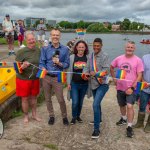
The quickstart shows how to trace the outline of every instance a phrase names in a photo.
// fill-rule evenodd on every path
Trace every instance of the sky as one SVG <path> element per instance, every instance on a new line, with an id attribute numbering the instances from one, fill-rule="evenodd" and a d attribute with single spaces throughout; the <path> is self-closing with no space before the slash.
<path id="1" fill-rule="evenodd" d="M 20 19 L 24 19 L 27 17 L 40 17 L 45 18 L 49 20 L 55 20 L 59 22 L 63 20 L 74 22 L 77 22 L 81 20 L 88 21 L 102 22 L 106 21 L 113 22 L 111 23 L 118 21 L 123 21 L 124 18 L 127 18 L 133 21 L 144 23 L 150 25 L 150 0 L 40 0 L 0 0 L 0 22 L 2 22 L 6 14 L 10 15 L 11 19 L 15 20 Z"/>

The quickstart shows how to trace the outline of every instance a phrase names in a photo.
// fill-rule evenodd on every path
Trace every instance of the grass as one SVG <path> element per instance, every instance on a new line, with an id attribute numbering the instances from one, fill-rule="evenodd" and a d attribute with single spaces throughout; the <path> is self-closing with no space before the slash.
<path id="1" fill-rule="evenodd" d="M 18 117 L 23 115 L 23 113 L 21 109 L 21 108 L 18 110 L 13 111 L 12 116 L 12 118 Z"/>
<path id="2" fill-rule="evenodd" d="M 47 144 L 43 145 L 43 146 L 53 150 L 58 150 L 58 147 L 56 145 L 52 144 Z"/>

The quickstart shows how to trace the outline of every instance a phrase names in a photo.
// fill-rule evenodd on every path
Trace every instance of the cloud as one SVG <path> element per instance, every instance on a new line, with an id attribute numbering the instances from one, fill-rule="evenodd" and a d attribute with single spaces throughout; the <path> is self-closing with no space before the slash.
<path id="1" fill-rule="evenodd" d="M 36 0 L 27 0 L 23 1 L 17 0 L 10 0 L 4 1 L 6 0 L 0 0 L 1 5 L 0 6 L 1 13 L 0 14 L 0 21 L 1 23 L 6 13 L 10 14 L 11 18 L 14 19 L 24 19 L 27 17 L 43 17 L 49 19 L 54 19 L 58 21 L 64 20 L 73 21 L 85 20 L 86 21 L 95 21 L 99 22 L 106 21 L 115 22 L 119 20 L 123 20 L 124 18 L 128 18 L 137 21 L 143 22 L 147 24 L 150 24 L 150 1 L 148 0 L 128 0 L 124 1 L 112 0 L 81 0 L 83 1 L 75 0 L 44 0 L 40 1 Z"/>

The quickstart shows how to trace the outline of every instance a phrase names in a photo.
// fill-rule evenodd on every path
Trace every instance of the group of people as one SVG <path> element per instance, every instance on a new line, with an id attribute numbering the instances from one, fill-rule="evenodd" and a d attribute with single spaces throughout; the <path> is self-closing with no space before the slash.
<path id="1" fill-rule="evenodd" d="M 2 24 L 3 30 L 5 32 L 5 36 L 7 44 L 8 44 L 8 51 L 9 49 L 8 55 L 10 55 L 15 54 L 14 47 L 14 40 L 18 40 L 18 44 L 19 48 L 20 48 L 24 47 L 23 40 L 24 42 L 24 37 L 26 29 L 24 23 L 24 21 L 20 19 L 15 23 L 10 19 L 10 15 L 8 14 L 7 13 Z M 40 22 L 37 26 L 37 29 L 35 29 L 39 32 L 38 33 L 37 35 L 38 45 L 40 49 L 42 45 L 43 46 L 45 39 L 45 31 L 47 30 L 46 26 L 43 21 L 44 20 L 40 20 Z"/>
<path id="2" fill-rule="evenodd" d="M 25 36 L 27 46 L 17 52 L 16 56 L 16 60 L 22 63 L 21 65 L 22 73 L 17 74 L 16 85 L 16 94 L 21 97 L 22 101 L 22 107 L 24 114 L 24 123 L 29 123 L 29 117 L 28 110 L 30 105 L 32 112 L 32 118 L 38 121 L 42 119 L 38 117 L 36 112 L 37 96 L 39 94 L 40 88 L 39 78 L 35 77 L 38 69 L 47 70 L 47 74 L 42 80 L 42 87 L 44 92 L 47 108 L 49 115 L 48 124 L 52 126 L 55 122 L 55 115 L 52 102 L 52 97 L 53 91 L 55 92 L 57 99 L 59 103 L 62 117 L 62 121 L 64 125 L 69 125 L 69 121 L 68 121 L 66 105 L 63 94 L 63 84 L 57 81 L 57 73 L 62 71 L 67 70 L 67 87 L 70 94 L 70 98 L 72 99 L 72 119 L 70 123 L 72 125 L 76 124 L 76 122 L 82 123 L 81 113 L 83 104 L 83 101 L 86 94 L 90 97 L 92 93 L 93 97 L 93 111 L 94 119 L 89 123 L 93 124 L 94 128 L 92 135 L 92 138 L 98 138 L 100 133 L 100 128 L 102 120 L 102 114 L 101 103 L 106 93 L 109 89 L 109 83 L 106 76 L 109 76 L 109 69 L 114 81 L 116 85 L 117 93 L 117 99 L 120 107 L 121 119 L 115 124 L 120 125 L 128 124 L 127 125 L 126 133 L 127 137 L 133 137 L 133 126 L 132 126 L 134 115 L 134 110 L 133 105 L 136 99 L 136 95 L 134 91 L 136 87 L 136 83 L 139 81 L 144 81 L 150 83 L 150 68 L 149 64 L 150 60 L 150 54 L 143 56 L 142 60 L 134 54 L 136 48 L 134 42 L 130 41 L 126 43 L 125 48 L 125 54 L 122 55 L 116 58 L 112 61 L 111 66 L 109 63 L 109 56 L 102 49 L 103 44 L 102 39 L 98 38 L 94 39 L 93 44 L 93 49 L 92 53 L 89 53 L 88 45 L 84 40 L 80 40 L 75 43 L 73 54 L 69 56 L 69 52 L 68 48 L 60 43 L 61 32 L 57 29 L 53 29 L 50 33 L 51 42 L 48 46 L 44 46 L 40 49 L 36 47 L 36 39 L 34 33 L 30 31 L 26 31 Z M 148 84 L 147 88 L 142 91 L 140 95 L 140 106 L 138 119 L 137 123 L 134 127 L 144 127 L 144 122 L 146 106 L 150 98 L 150 84 Z M 122 69 L 126 71 L 126 77 L 123 81 L 115 78 L 115 68 Z M 145 127 L 145 132 L 150 132 L 150 114 Z M 95 74 L 98 72 L 106 72 L 105 76 L 100 76 L 100 77 Z"/>

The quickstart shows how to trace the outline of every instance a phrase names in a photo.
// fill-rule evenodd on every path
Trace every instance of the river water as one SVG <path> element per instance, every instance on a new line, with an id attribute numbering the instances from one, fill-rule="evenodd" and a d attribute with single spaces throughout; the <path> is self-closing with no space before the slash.
<path id="1" fill-rule="evenodd" d="M 136 44 L 136 49 L 135 54 L 140 57 L 141 57 L 145 54 L 149 53 L 150 51 L 150 44 L 141 44 L 140 42 L 143 38 L 146 39 L 150 39 L 150 36 L 148 35 L 144 35 L 122 34 L 86 34 L 84 38 L 88 43 L 92 43 L 92 41 L 96 38 L 101 38 L 103 41 L 103 50 L 109 54 L 110 60 L 112 60 L 116 57 L 124 53 L 124 49 L 125 43 L 129 40 L 134 41 Z M 73 38 L 77 37 L 76 33 L 62 33 L 61 38 L 61 43 L 65 45 L 70 40 L 75 39 Z M 49 37 L 49 32 L 46 32 L 46 39 L 50 38 Z M 92 51 L 92 46 L 89 46 L 90 51 Z"/>

